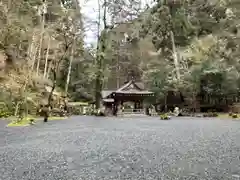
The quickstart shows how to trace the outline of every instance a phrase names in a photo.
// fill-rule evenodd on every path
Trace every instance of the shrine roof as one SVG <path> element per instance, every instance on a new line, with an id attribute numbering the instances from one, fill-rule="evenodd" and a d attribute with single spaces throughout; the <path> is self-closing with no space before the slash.
<path id="1" fill-rule="evenodd" d="M 105 102 L 114 102 L 114 99 L 110 98 L 107 98 L 102 100 Z"/>
<path id="2" fill-rule="evenodd" d="M 140 82 L 136 82 L 132 80 L 126 83 L 118 89 L 114 91 L 107 90 L 103 90 L 102 93 L 102 98 L 111 98 L 109 97 L 113 94 L 123 94 L 128 95 L 126 94 L 133 95 L 147 95 L 154 94 L 153 92 L 145 90 L 144 88 L 144 84 Z"/>
<path id="3" fill-rule="evenodd" d="M 104 90 L 101 92 L 102 98 L 106 98 L 114 92 L 114 90 Z"/>
<path id="4" fill-rule="evenodd" d="M 153 92 L 149 91 L 116 91 L 112 93 L 123 94 L 155 94 Z"/>

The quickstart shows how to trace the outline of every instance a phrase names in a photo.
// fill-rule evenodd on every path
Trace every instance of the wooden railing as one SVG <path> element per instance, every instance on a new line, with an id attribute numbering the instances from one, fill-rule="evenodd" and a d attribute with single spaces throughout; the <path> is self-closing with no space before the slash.
<path id="1" fill-rule="evenodd" d="M 146 114 L 145 109 L 132 109 L 128 108 L 130 109 L 119 110 L 118 114 L 120 115 L 127 114 Z"/>
<path id="2" fill-rule="evenodd" d="M 133 113 L 145 114 L 145 109 L 124 109 L 123 112 L 125 112 L 128 113 L 126 112 Z"/>
<path id="3" fill-rule="evenodd" d="M 128 115 L 135 114 L 142 115 L 146 115 L 146 109 L 132 109 L 129 108 L 129 109 L 120 110 L 118 111 L 118 115 Z M 154 111 L 152 111 L 150 110 L 149 114 L 150 112 L 152 116 L 156 116 L 158 114 Z"/>

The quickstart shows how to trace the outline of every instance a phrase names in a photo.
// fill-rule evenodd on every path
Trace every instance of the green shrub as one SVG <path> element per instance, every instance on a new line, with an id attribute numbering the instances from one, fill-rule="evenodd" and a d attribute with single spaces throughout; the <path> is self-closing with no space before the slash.
<path id="1" fill-rule="evenodd" d="M 52 115 L 50 116 L 63 117 L 65 116 L 65 113 L 62 109 L 58 108 L 53 108 L 55 109 L 52 109 L 50 114 Z"/>
<path id="2" fill-rule="evenodd" d="M 169 120 L 170 119 L 168 115 L 169 114 L 162 114 L 161 116 L 160 114 L 160 119 L 163 120 Z"/>
<path id="3" fill-rule="evenodd" d="M 90 111 L 89 115 L 95 116 L 97 113 L 97 111 L 95 110 L 91 110 L 93 111 Z"/>
<path id="4" fill-rule="evenodd" d="M 232 118 L 238 118 L 238 115 L 236 114 L 232 114 Z"/>
<path id="5" fill-rule="evenodd" d="M 0 118 L 6 118 L 13 115 L 11 112 L 5 111 L 0 111 Z"/>
<path id="6" fill-rule="evenodd" d="M 14 113 L 13 114 L 13 109 L 9 108 L 6 103 L 2 102 L 1 101 L 0 108 L 0 118 L 6 118 L 13 115 Z"/>
<path id="7" fill-rule="evenodd" d="M 71 106 L 71 112 L 69 112 L 73 115 L 82 115 L 82 113 L 81 108 L 77 106 L 73 106 L 72 108 Z"/>
<path id="8" fill-rule="evenodd" d="M 216 112 L 209 112 L 205 114 L 204 113 L 203 117 L 218 117 L 218 113 Z"/>
<path id="9" fill-rule="evenodd" d="M 95 116 L 105 116 L 104 112 L 103 112 L 99 109 L 95 111 Z"/>
<path id="10" fill-rule="evenodd" d="M 212 117 L 218 117 L 218 113 L 217 112 L 213 112 L 212 115 Z"/>

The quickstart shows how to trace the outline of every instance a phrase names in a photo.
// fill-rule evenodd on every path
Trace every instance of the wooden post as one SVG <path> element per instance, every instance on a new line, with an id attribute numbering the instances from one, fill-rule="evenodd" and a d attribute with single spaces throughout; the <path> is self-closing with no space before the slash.
<path id="1" fill-rule="evenodd" d="M 134 101 L 134 110 L 132 111 L 136 112 L 137 107 L 137 103 L 138 102 Z"/>

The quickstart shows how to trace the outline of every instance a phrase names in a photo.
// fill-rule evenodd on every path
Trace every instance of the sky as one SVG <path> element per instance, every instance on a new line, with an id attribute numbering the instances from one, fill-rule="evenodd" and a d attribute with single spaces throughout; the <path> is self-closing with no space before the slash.
<path id="1" fill-rule="evenodd" d="M 88 46 L 91 44 L 95 44 L 96 42 L 97 28 L 97 24 L 90 21 L 96 21 L 98 18 L 98 11 L 97 13 L 98 7 L 98 0 L 79 0 L 80 2 L 81 10 L 85 20 L 84 20 L 86 28 L 85 37 L 85 42 Z M 147 3 L 149 6 L 152 1 L 153 0 L 142 0 L 142 7 L 145 7 Z"/>

